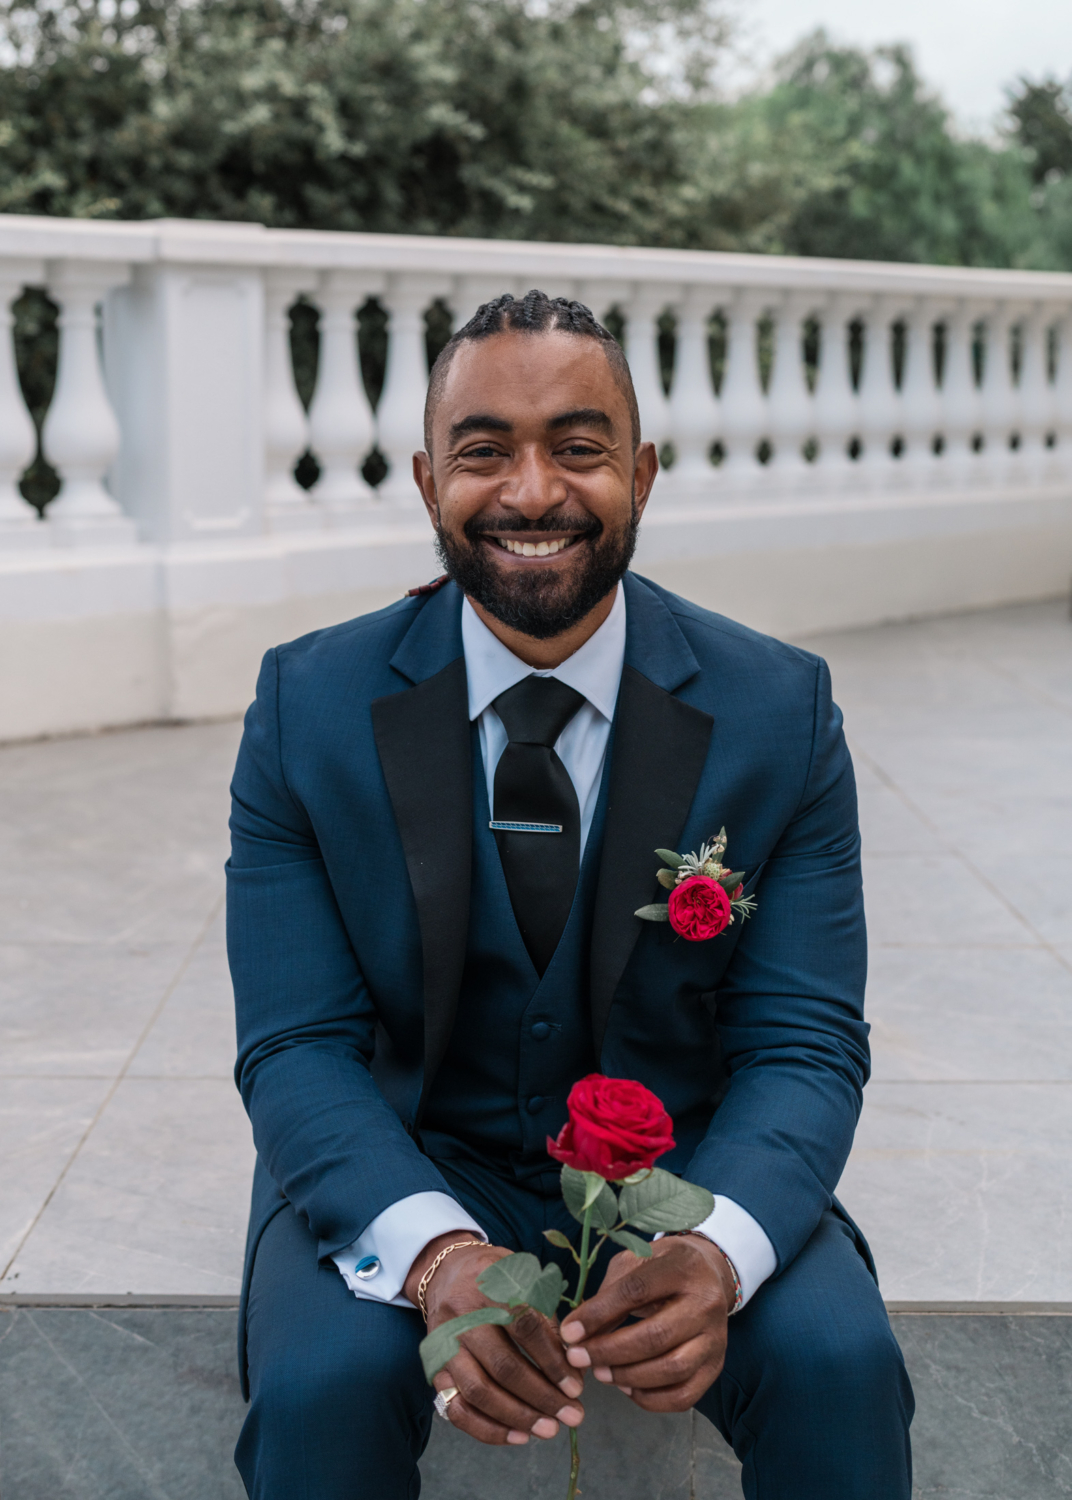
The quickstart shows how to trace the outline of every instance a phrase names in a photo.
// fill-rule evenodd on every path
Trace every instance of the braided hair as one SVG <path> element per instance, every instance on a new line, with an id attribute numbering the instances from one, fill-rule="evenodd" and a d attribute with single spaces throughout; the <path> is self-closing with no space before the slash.
<path id="1" fill-rule="evenodd" d="M 614 380 L 626 401 L 630 413 L 632 443 L 635 450 L 641 439 L 639 412 L 628 362 L 620 343 L 595 317 L 589 308 L 581 302 L 560 297 L 552 298 L 534 288 L 518 299 L 507 293 L 481 305 L 469 321 L 452 336 L 435 361 L 429 378 L 424 417 L 425 446 L 430 453 L 434 413 L 442 394 L 453 358 L 461 344 L 480 340 L 504 332 L 538 334 L 559 331 L 596 340 L 603 346 Z"/>

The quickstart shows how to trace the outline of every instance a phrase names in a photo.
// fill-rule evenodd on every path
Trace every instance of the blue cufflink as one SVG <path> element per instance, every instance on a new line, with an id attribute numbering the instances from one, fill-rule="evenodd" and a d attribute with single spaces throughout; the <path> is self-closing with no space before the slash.
<path id="1" fill-rule="evenodd" d="M 374 1256 L 365 1256 L 356 1263 L 354 1273 L 358 1279 L 367 1280 L 372 1278 L 380 1272 L 380 1260 Z"/>

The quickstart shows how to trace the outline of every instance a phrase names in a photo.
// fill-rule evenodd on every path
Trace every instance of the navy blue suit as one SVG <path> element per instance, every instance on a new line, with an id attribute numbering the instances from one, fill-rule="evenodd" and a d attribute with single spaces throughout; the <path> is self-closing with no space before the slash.
<path id="1" fill-rule="evenodd" d="M 569 1083 L 591 1068 L 645 1082 L 674 1117 L 677 1148 L 661 1164 L 735 1200 L 763 1226 L 778 1256 L 778 1273 L 731 1323 L 726 1371 L 700 1405 L 742 1456 L 750 1495 L 903 1500 L 909 1494 L 907 1434 L 912 1399 L 873 1277 L 868 1249 L 832 1197 L 852 1141 L 869 1062 L 862 1010 L 866 954 L 853 774 L 824 663 L 626 575 L 627 652 L 600 800 L 567 930 L 542 982 L 527 961 L 486 827 L 488 812 L 467 707 L 458 592 L 452 584 L 268 653 L 235 770 L 227 928 L 238 1018 L 238 1082 L 253 1124 L 258 1157 L 247 1257 L 240 1356 L 254 1399 L 237 1458 L 253 1496 L 415 1497 L 430 1400 L 414 1353 L 422 1330 L 416 1314 L 354 1299 L 329 1260 L 399 1198 L 430 1189 L 454 1194 L 500 1244 L 546 1253 L 543 1228 L 576 1229 L 559 1205 L 542 1141 L 562 1126 Z M 657 897 L 655 847 L 695 849 L 723 825 L 758 912 L 708 943 L 690 943 L 632 913 Z"/>

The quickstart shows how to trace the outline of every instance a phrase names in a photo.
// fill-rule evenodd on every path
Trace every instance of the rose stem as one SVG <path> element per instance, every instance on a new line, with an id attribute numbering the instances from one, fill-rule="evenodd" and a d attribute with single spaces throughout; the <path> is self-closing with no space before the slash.
<path id="1" fill-rule="evenodd" d="M 595 1254 L 589 1255 L 591 1223 L 595 1202 L 593 1201 L 585 1211 L 582 1227 L 578 1283 L 575 1298 L 568 1304 L 575 1309 L 581 1304 L 591 1260 L 595 1259 Z M 575 1500 L 580 1463 L 577 1429 L 570 1428 L 570 1442 L 571 1464 L 567 1500 Z"/>

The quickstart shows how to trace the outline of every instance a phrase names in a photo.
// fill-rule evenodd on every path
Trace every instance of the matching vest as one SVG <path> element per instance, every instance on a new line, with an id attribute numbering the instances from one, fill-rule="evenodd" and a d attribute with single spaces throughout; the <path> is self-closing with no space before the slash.
<path id="1" fill-rule="evenodd" d="M 557 1192 L 559 1167 L 546 1156 L 546 1137 L 556 1135 L 566 1120 L 566 1098 L 574 1081 L 595 1069 L 589 1003 L 590 934 L 606 805 L 608 752 L 597 807 L 583 856 L 572 910 L 554 955 L 541 980 L 534 968 L 514 917 L 490 818 L 485 775 L 477 730 L 473 725 L 473 867 L 466 961 L 451 1041 L 428 1100 L 421 1130 L 423 1145 L 433 1159 L 474 1155 L 551 1192 Z"/>

